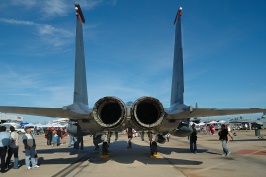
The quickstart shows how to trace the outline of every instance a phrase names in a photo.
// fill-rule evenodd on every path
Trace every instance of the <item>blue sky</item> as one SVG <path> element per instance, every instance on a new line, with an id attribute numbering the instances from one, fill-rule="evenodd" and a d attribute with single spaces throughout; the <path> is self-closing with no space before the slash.
<path id="1" fill-rule="evenodd" d="M 233 108 L 266 107 L 266 1 L 262 0 L 253 1 L 249 0 L 201 0 L 169 0 L 165 1 L 159 0 L 79 0 L 87 23 L 83 25 L 89 102 L 91 108 L 97 100 L 105 96 L 117 96 L 125 102 L 133 101 L 142 96 L 152 96 L 158 98 L 165 107 L 169 107 L 172 68 L 174 37 L 174 19 L 179 6 L 183 7 L 182 25 L 184 61 L 185 87 L 184 97 L 186 105 L 193 105 L 197 102 L 200 107 Z M 32 0 L 13 0 L 5 1 L 1 0 L 0 8 L 0 105 L 7 106 L 50 107 L 62 107 L 73 102 L 75 27 L 76 20 L 74 6 L 75 1 L 51 0 L 42 1 Z M 24 120 L 31 122 L 40 122 L 52 120 L 48 118 L 23 115 Z M 262 114 L 248 115 L 248 117 L 260 117 Z"/>

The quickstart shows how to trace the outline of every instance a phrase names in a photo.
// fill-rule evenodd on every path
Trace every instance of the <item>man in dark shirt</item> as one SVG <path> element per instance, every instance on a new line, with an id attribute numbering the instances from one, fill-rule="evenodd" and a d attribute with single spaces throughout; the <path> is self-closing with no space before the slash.
<path id="1" fill-rule="evenodd" d="M 197 151 L 197 143 L 196 145 L 197 137 L 197 130 L 195 129 L 195 125 L 193 122 L 192 127 L 192 129 L 193 131 L 189 137 L 190 141 L 190 151 L 191 153 L 195 153 L 196 155 Z"/>
<path id="2" fill-rule="evenodd" d="M 219 133 L 219 140 L 223 141 L 222 142 L 223 154 L 223 156 L 227 156 L 231 153 L 227 147 L 228 135 L 228 129 L 227 131 L 226 127 L 224 123 L 221 127 L 221 131 Z"/>

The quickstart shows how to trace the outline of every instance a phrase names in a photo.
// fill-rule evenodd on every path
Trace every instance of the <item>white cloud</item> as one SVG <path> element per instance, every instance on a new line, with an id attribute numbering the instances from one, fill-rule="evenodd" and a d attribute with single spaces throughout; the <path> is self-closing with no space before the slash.
<path id="1" fill-rule="evenodd" d="M 2 18 L 0 18 L 0 22 L 7 23 L 15 25 L 31 25 L 29 26 L 33 25 L 36 25 L 36 23 L 29 21 L 24 21 L 12 19 Z"/>
<path id="2" fill-rule="evenodd" d="M 82 9 L 88 9 L 89 10 L 94 9 L 102 3 L 103 3 L 103 0 L 80 0 L 79 3 L 81 5 Z"/>
<path id="3" fill-rule="evenodd" d="M 42 16 L 46 18 L 47 17 L 51 18 L 52 17 L 65 16 L 70 13 L 73 13 L 74 8 L 74 4 L 76 3 L 76 0 L 67 1 L 63 0 L 47 0 L 43 1 L 31 0 L 11 0 L 9 5 L 15 6 L 19 6 L 23 8 L 30 9 L 34 8 L 38 9 L 38 11 L 42 13 Z M 104 2 L 103 0 L 80 0 L 79 3 L 83 9 L 91 10 L 96 8 L 98 6 Z M 117 2 L 117 0 L 112 0 L 110 5 L 114 6 Z M 7 5 L 0 5 L 0 9 L 2 6 L 3 8 L 9 6 Z M 70 8 L 73 8 L 71 12 Z"/>
<path id="4" fill-rule="evenodd" d="M 58 0 L 46 0 L 41 8 L 42 8 L 42 12 L 44 12 L 44 16 L 49 16 L 47 17 L 56 16 L 66 16 L 68 12 L 68 8 L 66 3 L 64 2 L 66 1 Z"/>
<path id="5" fill-rule="evenodd" d="M 35 26 L 37 31 L 37 35 L 41 37 L 45 41 L 49 44 L 55 46 L 61 46 L 69 43 L 68 40 L 74 36 L 74 33 L 72 33 L 64 29 L 54 27 L 54 26 L 47 24 L 43 24 L 37 23 L 30 21 L 16 20 L 14 19 L 0 18 L 0 22 L 6 23 L 14 25 L 34 26 Z"/>
<path id="6" fill-rule="evenodd" d="M 10 1 L 12 5 L 21 5 L 26 7 L 27 8 L 31 8 L 35 6 L 38 2 L 37 0 L 12 0 Z"/>

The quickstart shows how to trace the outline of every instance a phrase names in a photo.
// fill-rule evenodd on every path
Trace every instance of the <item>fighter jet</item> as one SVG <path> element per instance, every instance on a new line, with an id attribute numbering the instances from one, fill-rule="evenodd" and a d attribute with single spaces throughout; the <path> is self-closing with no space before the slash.
<path id="1" fill-rule="evenodd" d="M 95 103 L 93 107 L 88 107 L 88 100 L 85 62 L 83 38 L 83 24 L 86 22 L 79 4 L 75 4 L 76 16 L 76 41 L 75 64 L 75 74 L 73 98 L 73 104 L 58 108 L 17 107 L 4 106 L 0 106 L 0 112 L 33 115 L 39 116 L 54 117 L 69 118 L 68 130 L 67 131 L 75 136 L 95 135 L 104 131 L 121 131 L 127 128 L 132 128 L 138 131 L 155 132 L 156 138 L 150 138 L 151 154 L 157 153 L 157 143 L 164 143 L 166 134 L 171 133 L 177 136 L 187 136 L 191 134 L 192 130 L 188 123 L 187 119 L 194 117 L 217 116 L 221 115 L 242 114 L 266 112 L 266 108 L 232 109 L 200 108 L 194 108 L 184 104 L 184 83 L 183 60 L 182 38 L 181 27 L 182 7 L 179 8 L 174 21 L 175 29 L 175 41 L 172 80 L 170 107 L 165 109 L 161 102 L 156 98 L 149 96 L 144 96 L 132 102 L 125 103 L 121 99 L 114 96 L 108 96 L 101 98 Z M 103 145 L 103 152 L 108 152 L 108 145 L 109 139 Z"/>

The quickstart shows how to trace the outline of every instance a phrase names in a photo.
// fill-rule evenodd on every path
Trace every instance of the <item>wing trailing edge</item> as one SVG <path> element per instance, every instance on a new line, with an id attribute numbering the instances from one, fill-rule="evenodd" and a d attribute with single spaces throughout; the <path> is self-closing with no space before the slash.
<path id="1" fill-rule="evenodd" d="M 18 107 L 4 106 L 0 106 L 0 112 L 8 113 L 12 113 L 30 115 L 40 116 L 49 117 L 53 117 L 55 118 L 60 117 L 64 117 L 72 119 L 88 119 L 90 118 L 90 114 L 83 114 L 77 113 L 69 109 L 57 108 L 45 108 L 27 107 Z"/>
<path id="2" fill-rule="evenodd" d="M 186 109 L 173 111 L 174 110 L 169 111 L 165 111 L 168 112 L 168 119 L 177 119 L 179 120 L 187 118 L 200 117 L 219 116 L 231 115 L 238 114 L 244 114 L 261 113 L 266 111 L 266 108 L 245 108 L 227 109 L 208 108 L 195 108 L 187 107 Z"/>

